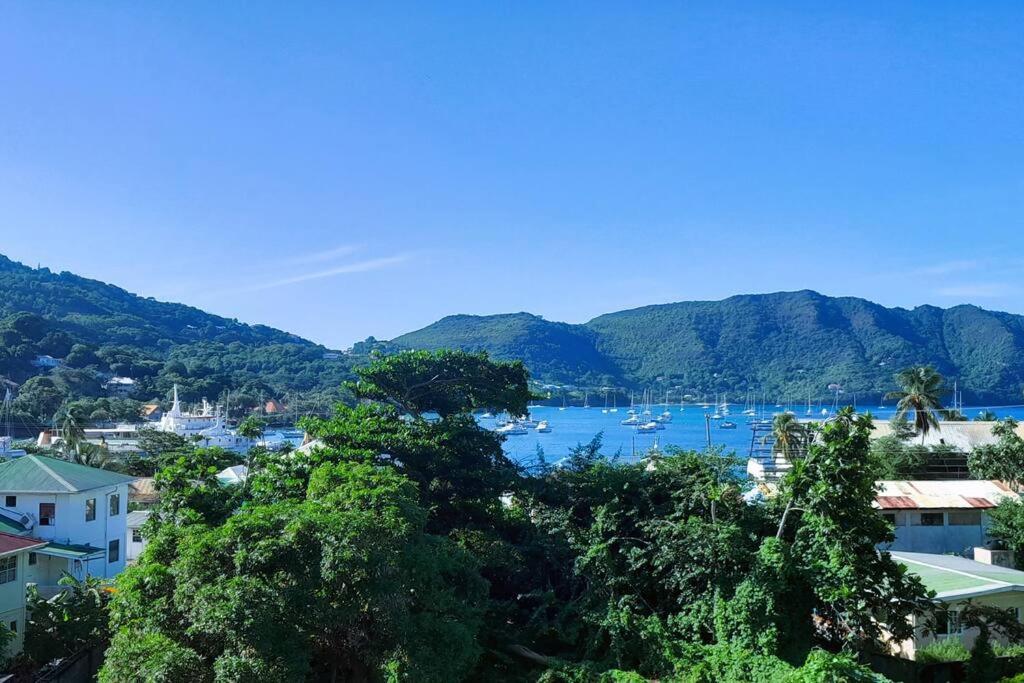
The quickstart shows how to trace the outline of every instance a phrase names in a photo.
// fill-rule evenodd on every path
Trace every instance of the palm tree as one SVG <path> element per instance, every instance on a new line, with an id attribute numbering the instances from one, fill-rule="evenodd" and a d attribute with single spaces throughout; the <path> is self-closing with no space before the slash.
<path id="1" fill-rule="evenodd" d="M 82 445 L 85 441 L 84 424 L 75 410 L 65 402 L 54 417 L 54 425 L 59 424 L 61 433 L 61 449 L 66 458 L 72 462 L 76 461 Z"/>
<path id="2" fill-rule="evenodd" d="M 994 422 L 998 420 L 998 416 L 994 412 L 990 410 L 982 410 L 975 416 L 974 420 L 982 422 Z"/>
<path id="3" fill-rule="evenodd" d="M 801 425 L 795 416 L 789 413 L 785 413 L 774 416 L 771 435 L 774 439 L 773 452 L 780 454 L 788 461 L 792 462 L 794 456 L 801 454 L 806 447 L 807 431 L 805 427 Z"/>
<path id="4" fill-rule="evenodd" d="M 940 429 L 939 422 L 936 413 L 943 409 L 940 398 L 947 391 L 941 374 L 931 366 L 914 366 L 896 373 L 895 379 L 900 389 L 886 394 L 885 398 L 897 400 L 897 416 L 906 416 L 908 412 L 913 412 L 915 429 L 921 436 L 922 445 L 926 435 L 932 428 Z"/>

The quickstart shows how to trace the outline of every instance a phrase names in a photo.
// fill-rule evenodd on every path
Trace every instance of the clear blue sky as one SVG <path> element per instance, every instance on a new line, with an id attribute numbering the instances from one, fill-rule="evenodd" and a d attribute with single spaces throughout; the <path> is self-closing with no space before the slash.
<path id="1" fill-rule="evenodd" d="M 605 312 L 649 303 L 805 288 L 897 305 L 972 303 L 1024 313 L 1024 8 L 1018 3 L 785 3 L 581 3 L 347 3 L 61 3 L 25 1 L 0 9 L 0 254 L 112 282 L 136 292 L 286 329 L 337 347 L 372 334 L 385 339 L 452 313 L 532 312 L 575 323 Z"/>

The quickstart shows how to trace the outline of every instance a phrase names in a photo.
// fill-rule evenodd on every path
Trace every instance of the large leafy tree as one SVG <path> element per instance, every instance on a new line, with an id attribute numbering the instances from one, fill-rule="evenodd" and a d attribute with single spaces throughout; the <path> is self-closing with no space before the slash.
<path id="1" fill-rule="evenodd" d="M 480 409 L 502 410 L 518 416 L 525 414 L 530 397 L 525 366 L 520 362 L 494 362 L 483 352 L 476 354 L 453 350 L 433 351 L 408 351 L 381 358 L 367 367 L 356 369 L 359 380 L 352 388 L 358 397 L 389 403 L 408 413 L 418 416 L 432 412 L 444 417 Z"/>
<path id="2" fill-rule="evenodd" d="M 935 368 L 928 366 L 917 366 L 904 369 L 896 374 L 895 379 L 899 389 L 888 393 L 885 398 L 897 400 L 897 416 L 904 416 L 913 412 L 915 429 L 921 436 L 922 440 L 932 428 L 939 428 L 938 414 L 943 408 L 941 400 L 946 391 L 944 379 Z"/>
<path id="3" fill-rule="evenodd" d="M 998 439 L 995 443 L 979 446 L 968 454 L 968 466 L 972 476 L 981 479 L 994 479 L 1004 481 L 1018 492 L 1024 484 L 1024 441 L 1017 432 L 1018 422 L 1012 418 L 1007 418 L 993 425 L 991 432 Z"/>

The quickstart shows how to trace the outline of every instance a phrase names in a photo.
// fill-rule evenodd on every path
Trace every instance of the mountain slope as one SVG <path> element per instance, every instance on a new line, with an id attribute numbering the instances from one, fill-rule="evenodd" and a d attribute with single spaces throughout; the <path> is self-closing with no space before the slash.
<path id="1" fill-rule="evenodd" d="M 925 306 L 910 310 L 884 307 L 862 299 L 829 297 L 810 291 L 735 296 L 721 301 L 698 301 L 649 306 L 600 316 L 581 326 L 550 322 L 524 313 L 513 316 L 454 316 L 394 340 L 400 345 L 443 346 L 484 349 L 501 358 L 523 358 L 536 375 L 549 381 L 574 383 L 602 376 L 629 386 L 646 386 L 661 379 L 692 392 L 768 392 L 770 396 L 797 401 L 824 396 L 828 383 L 841 383 L 848 391 L 876 397 L 893 388 L 892 375 L 897 369 L 916 363 L 931 363 L 948 377 L 959 381 L 968 400 L 988 402 L 1018 401 L 1024 381 L 1024 317 L 965 305 L 947 309 Z M 529 326 L 509 327 L 508 318 L 530 319 Z"/>

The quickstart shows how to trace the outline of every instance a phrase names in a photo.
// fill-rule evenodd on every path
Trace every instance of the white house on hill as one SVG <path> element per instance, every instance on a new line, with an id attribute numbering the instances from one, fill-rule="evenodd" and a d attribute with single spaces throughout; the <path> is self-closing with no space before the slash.
<path id="1" fill-rule="evenodd" d="M 80 579 L 87 575 L 113 577 L 125 568 L 126 551 L 125 544 L 129 483 L 135 478 L 117 473 L 38 455 L 27 455 L 0 464 L 0 530 L 45 541 L 47 545 L 35 552 L 37 560 L 29 569 L 29 579 L 43 586 L 56 584 L 63 569 Z"/>

